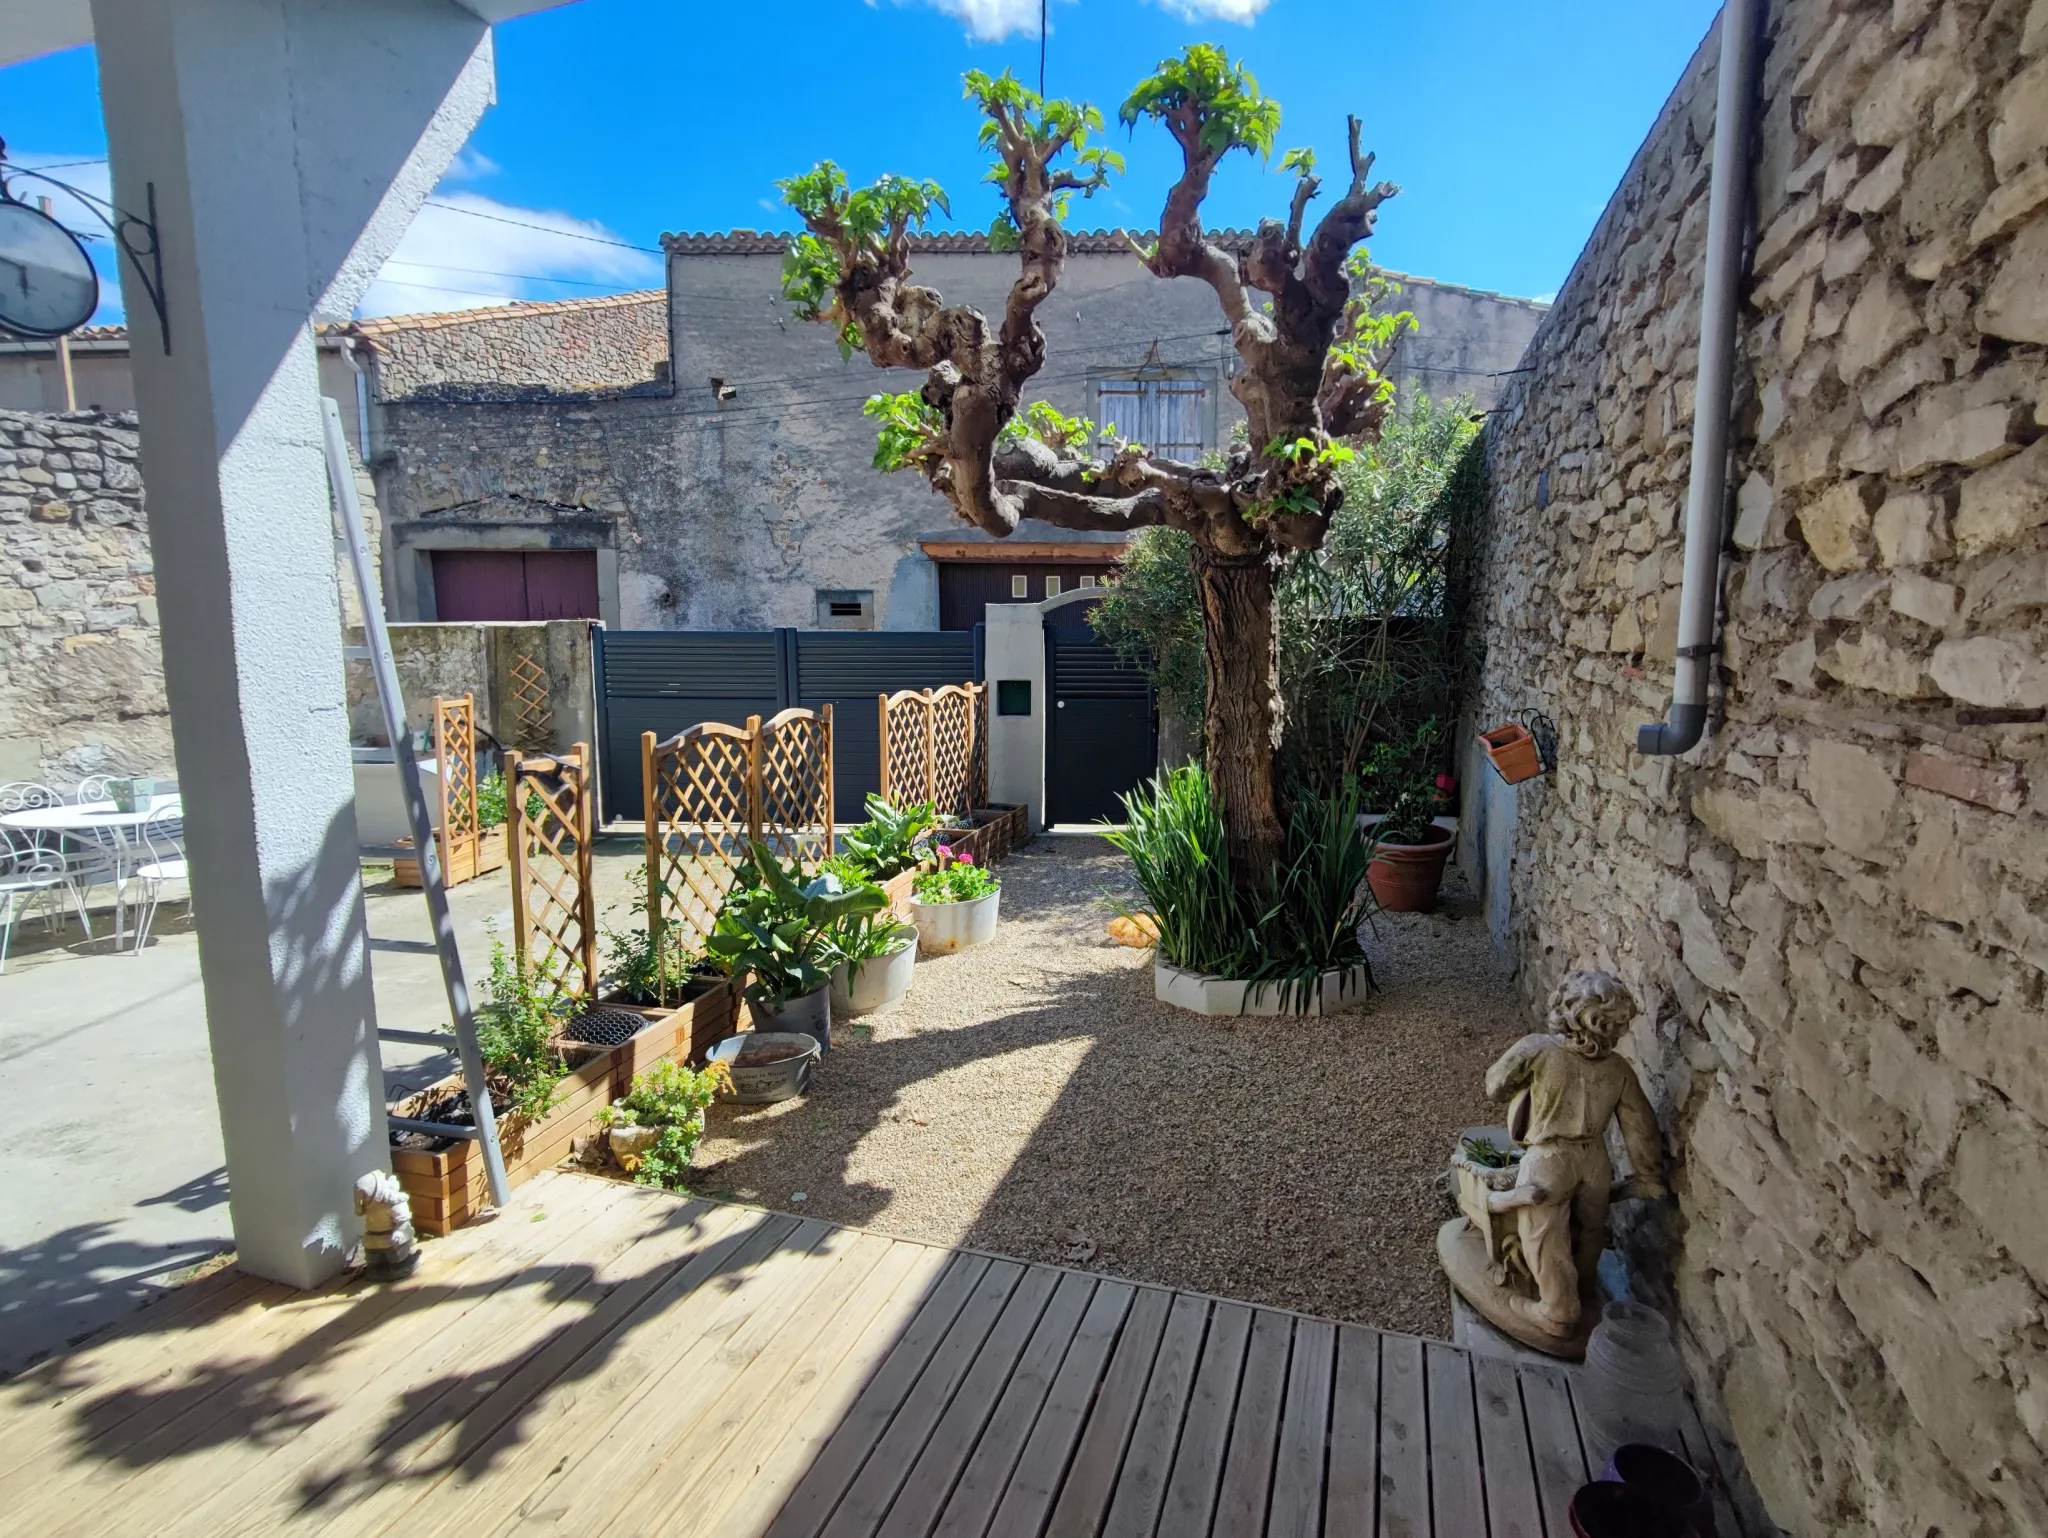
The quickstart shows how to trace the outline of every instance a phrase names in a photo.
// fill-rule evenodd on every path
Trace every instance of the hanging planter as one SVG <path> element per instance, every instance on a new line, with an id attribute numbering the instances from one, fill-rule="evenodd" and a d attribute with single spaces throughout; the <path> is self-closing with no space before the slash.
<path id="1" fill-rule="evenodd" d="M 1507 723 L 1480 734 L 1479 738 L 1493 767 L 1505 783 L 1512 785 L 1555 770 L 1557 763 L 1557 733 L 1554 723 L 1541 711 L 1527 711 L 1519 721 Z"/>

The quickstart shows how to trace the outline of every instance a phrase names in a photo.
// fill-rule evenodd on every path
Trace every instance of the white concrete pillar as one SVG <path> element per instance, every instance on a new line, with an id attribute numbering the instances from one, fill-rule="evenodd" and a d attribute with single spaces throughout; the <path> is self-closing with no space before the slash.
<path id="1" fill-rule="evenodd" d="M 357 851 L 330 516 L 312 321 L 347 314 L 491 99 L 489 28 L 448 0 L 92 0 L 115 202 L 140 212 L 154 186 L 169 311 L 169 354 L 142 286 L 123 271 L 165 670 L 185 812 L 206 1000 L 240 1264 L 265 1277 L 310 1286 L 338 1269 L 355 1239 L 352 1181 L 388 1160 Z"/>
<path id="2" fill-rule="evenodd" d="M 984 679 L 990 689 L 989 795 L 996 804 L 1026 804 L 1031 827 L 1044 827 L 1045 800 L 1045 720 L 1048 707 L 1043 612 L 1039 604 L 989 604 L 985 610 Z M 1023 683 L 1029 692 L 1030 714 L 1008 715 L 1001 712 L 1003 682 Z"/>

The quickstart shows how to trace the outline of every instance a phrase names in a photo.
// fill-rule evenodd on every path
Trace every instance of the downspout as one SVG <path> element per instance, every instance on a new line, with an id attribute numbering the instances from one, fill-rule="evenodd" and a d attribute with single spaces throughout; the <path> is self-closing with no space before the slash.
<path id="1" fill-rule="evenodd" d="M 337 338 L 341 353 L 354 376 L 359 455 L 366 467 L 371 460 L 369 390 L 367 374 L 356 354 L 357 342 L 355 338 L 344 335 Z"/>
<path id="2" fill-rule="evenodd" d="M 1723 9 L 1693 436 L 1685 527 L 1685 547 L 1672 704 L 1666 721 L 1639 725 L 1636 750 L 1643 755 L 1672 756 L 1688 752 L 1704 731 L 1720 589 L 1719 570 L 1725 515 L 1728 451 L 1738 307 L 1744 271 L 1744 242 L 1750 192 L 1750 152 L 1759 86 L 1762 0 L 1726 0 Z"/>

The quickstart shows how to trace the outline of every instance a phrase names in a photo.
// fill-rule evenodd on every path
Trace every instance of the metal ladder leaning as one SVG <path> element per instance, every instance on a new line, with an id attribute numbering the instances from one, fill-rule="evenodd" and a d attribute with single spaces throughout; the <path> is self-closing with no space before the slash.
<path id="1" fill-rule="evenodd" d="M 349 554 L 363 613 L 365 638 L 405 802 L 450 1010 L 455 1046 L 476 1124 L 469 1126 L 392 1116 L 387 1119 L 392 1130 L 480 1143 L 492 1205 L 501 1209 L 508 1203 L 509 1189 L 476 1033 L 474 1016 L 457 944 L 434 832 L 417 765 L 380 594 L 371 567 L 365 529 L 338 409 L 333 400 L 323 398 L 325 456 L 337 517 Z M 379 1042 L 447 1048 L 449 1033 L 378 1028 Z"/>

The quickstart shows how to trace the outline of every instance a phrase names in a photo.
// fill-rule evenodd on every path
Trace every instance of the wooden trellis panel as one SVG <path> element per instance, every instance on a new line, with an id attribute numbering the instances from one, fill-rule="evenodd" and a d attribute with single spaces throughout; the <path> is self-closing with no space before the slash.
<path id="1" fill-rule="evenodd" d="M 987 771 L 986 685 L 971 683 L 879 696 L 881 796 L 902 807 L 930 800 L 941 815 L 962 816 L 985 803 Z"/>
<path id="2" fill-rule="evenodd" d="M 474 736 L 475 715 L 473 695 L 433 698 L 435 755 L 442 815 L 439 833 L 439 850 L 444 880 L 449 886 L 474 878 L 477 873 L 477 849 L 480 830 Z"/>
<path id="3" fill-rule="evenodd" d="M 832 854 L 832 756 L 831 705 L 818 711 L 791 708 L 765 724 L 755 715 L 742 727 L 703 722 L 662 743 L 650 731 L 642 736 L 649 933 L 657 945 L 668 926 L 681 926 L 694 950 L 709 933 L 751 839 L 758 838 L 781 857 L 813 863 Z"/>
<path id="4" fill-rule="evenodd" d="M 509 670 L 509 678 L 513 695 L 514 727 L 519 745 L 544 751 L 552 742 L 554 729 L 550 681 L 545 662 L 531 651 L 525 651 L 515 658 Z"/>
<path id="5" fill-rule="evenodd" d="M 580 743 L 561 756 L 508 751 L 504 755 L 513 900 L 513 927 L 518 951 L 536 971 L 566 993 L 594 998 L 598 984 L 597 932 L 592 857 L 594 830 L 594 788 L 589 747 Z M 536 815 L 527 815 L 530 801 Z"/>

